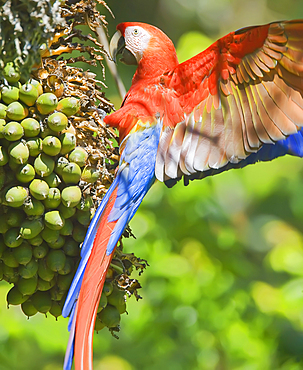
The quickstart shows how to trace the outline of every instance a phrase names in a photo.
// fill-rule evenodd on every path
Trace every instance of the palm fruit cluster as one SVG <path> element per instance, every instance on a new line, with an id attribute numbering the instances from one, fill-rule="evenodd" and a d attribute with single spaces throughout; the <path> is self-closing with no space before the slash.
<path id="1" fill-rule="evenodd" d="M 30 79 L 26 80 L 12 62 L 8 62 L 1 71 L 4 77 L 0 85 L 0 212 L 2 219 L 0 226 L 0 277 L 13 285 L 7 295 L 8 305 L 21 305 L 22 310 L 27 317 L 40 313 L 60 316 L 66 295 L 80 259 L 81 246 L 89 224 L 100 201 L 112 181 L 118 160 L 117 135 L 113 129 L 105 127 L 102 117 L 112 109 L 102 90 L 104 83 L 97 80 L 93 73 L 68 64 L 80 60 L 92 65 L 97 60 L 101 63 L 103 51 L 100 44 L 90 36 L 85 35 L 73 27 L 80 24 L 89 24 L 93 30 L 105 20 L 96 9 L 94 0 L 82 1 L 67 1 L 61 5 L 61 15 L 66 18 L 67 27 L 58 26 L 48 49 L 42 52 L 41 64 L 32 71 Z M 126 296 L 134 295 L 138 299 L 139 282 L 129 276 L 133 269 L 143 271 L 147 263 L 132 254 L 124 254 L 121 240 L 109 269 L 101 298 L 95 327 L 97 331 L 106 326 L 112 332 L 119 331 L 120 315 L 126 311 Z M 82 56 L 57 60 L 57 56 L 74 50 L 88 51 L 88 61 Z M 76 33 L 80 39 L 93 41 L 99 48 L 69 42 Z M 124 234 L 127 238 L 131 233 L 129 229 Z"/>

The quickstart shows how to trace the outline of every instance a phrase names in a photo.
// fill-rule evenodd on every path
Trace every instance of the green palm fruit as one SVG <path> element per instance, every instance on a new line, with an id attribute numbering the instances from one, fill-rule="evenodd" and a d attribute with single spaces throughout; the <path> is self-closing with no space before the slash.
<path id="1" fill-rule="evenodd" d="M 19 88 L 19 100 L 26 104 L 28 106 L 32 106 L 35 104 L 37 97 L 38 99 L 39 94 L 38 90 L 34 85 L 30 83 L 26 83 Z"/>
<path id="2" fill-rule="evenodd" d="M 34 168 L 31 164 L 27 163 L 23 165 L 22 165 L 19 167 L 17 169 L 16 173 L 15 173 L 17 180 L 23 183 L 27 183 L 33 180 L 35 176 L 35 172 Z"/>
<path id="3" fill-rule="evenodd" d="M 39 135 L 40 131 L 40 124 L 36 119 L 32 118 L 25 118 L 20 123 L 24 130 L 24 136 L 31 138 L 36 136 Z"/>
<path id="4" fill-rule="evenodd" d="M 35 179 L 30 183 L 29 188 L 30 192 L 32 196 L 38 200 L 42 200 L 47 198 L 49 192 L 49 188 L 48 184 L 44 181 L 39 179 Z"/>
<path id="5" fill-rule="evenodd" d="M 61 180 L 60 178 L 56 173 L 52 172 L 49 176 L 44 177 L 44 181 L 46 181 L 50 188 L 59 188 L 57 187 L 61 184 Z"/>
<path id="6" fill-rule="evenodd" d="M 15 258 L 13 252 L 12 254 L 12 249 L 8 249 L 4 251 L 1 258 L 5 265 L 10 267 L 15 268 L 19 266 L 19 264 Z"/>
<path id="7" fill-rule="evenodd" d="M 81 167 L 83 167 L 85 164 L 88 158 L 88 154 L 84 148 L 80 147 L 76 147 L 74 150 L 73 149 L 69 155 L 69 161 L 77 164 Z"/>
<path id="8" fill-rule="evenodd" d="M 7 247 L 4 242 L 2 236 L 0 239 L 0 259 L 3 253 L 7 248 Z"/>
<path id="9" fill-rule="evenodd" d="M 23 239 L 31 239 L 35 237 L 43 230 L 44 226 L 44 225 L 41 219 L 37 218 L 38 219 L 27 219 L 24 221 L 23 222 L 20 227 L 20 234 Z"/>
<path id="10" fill-rule="evenodd" d="M 79 211 L 79 209 L 76 213 L 76 217 L 78 222 L 82 225 L 84 226 L 88 226 L 90 222 L 91 218 L 90 215 L 90 211 Z"/>
<path id="11" fill-rule="evenodd" d="M 10 248 L 15 248 L 21 245 L 23 241 L 21 237 L 20 231 L 19 227 L 15 227 L 17 228 L 12 228 L 8 229 L 4 236 L 3 235 L 5 245 L 9 247 Z"/>
<path id="12" fill-rule="evenodd" d="M 69 163 L 63 168 L 62 173 L 62 177 L 63 181 L 67 184 L 74 184 L 78 183 L 81 177 L 81 168 L 75 163 Z"/>
<path id="13" fill-rule="evenodd" d="M 51 289 L 56 283 L 56 279 L 55 277 L 50 281 L 46 281 L 40 278 L 38 279 L 37 290 L 42 291 L 47 291 Z"/>
<path id="14" fill-rule="evenodd" d="M 47 265 L 52 271 L 57 272 L 63 269 L 66 261 L 66 257 L 63 251 L 61 250 L 50 250 L 46 258 L 47 264 Z"/>
<path id="15" fill-rule="evenodd" d="M 66 115 L 60 112 L 57 112 L 50 115 L 47 120 L 48 127 L 52 130 L 56 132 L 59 132 L 63 130 L 67 127 L 68 123 L 68 119 L 67 119 Z"/>
<path id="16" fill-rule="evenodd" d="M 76 257 L 79 256 L 80 252 L 79 244 L 74 240 L 70 238 L 69 237 L 66 241 L 66 242 L 63 247 L 63 249 L 64 253 L 68 256 Z"/>
<path id="17" fill-rule="evenodd" d="M 17 87 L 9 86 L 4 86 L 1 91 L 1 98 L 5 104 L 9 104 L 19 99 L 19 90 Z"/>
<path id="18" fill-rule="evenodd" d="M 28 197 L 25 201 L 23 207 L 24 212 L 29 216 L 40 216 L 44 214 L 44 210 L 45 208 L 42 202 L 38 200 L 33 197 Z"/>
<path id="19" fill-rule="evenodd" d="M 7 301 L 8 305 L 18 305 L 24 303 L 29 297 L 25 295 L 22 295 L 21 293 L 15 285 L 13 288 L 11 288 L 7 295 Z"/>
<path id="20" fill-rule="evenodd" d="M 20 78 L 20 74 L 17 68 L 15 68 L 13 62 L 10 62 L 6 64 L 3 70 L 3 75 L 5 79 L 6 79 L 8 83 L 13 83 L 18 82 Z"/>
<path id="21" fill-rule="evenodd" d="M 3 263 L 3 268 L 4 280 L 9 281 L 7 282 L 13 283 L 17 282 L 19 278 L 18 274 L 18 270 L 17 268 L 13 268 L 8 266 L 4 264 Z"/>
<path id="22" fill-rule="evenodd" d="M 43 93 L 37 98 L 36 102 L 36 106 L 38 110 L 41 114 L 46 115 L 52 112 L 56 109 L 58 104 L 58 100 L 55 94 L 51 93 Z"/>
<path id="23" fill-rule="evenodd" d="M 37 80 L 31 79 L 30 78 L 29 83 L 34 86 L 35 86 L 38 92 L 38 95 L 41 95 L 43 92 L 43 88 L 41 84 Z"/>
<path id="24" fill-rule="evenodd" d="M 0 234 L 3 234 L 7 232 L 10 227 L 5 220 L 4 220 L 0 222 Z"/>
<path id="25" fill-rule="evenodd" d="M 76 212 L 76 208 L 71 207 L 67 207 L 65 206 L 61 203 L 58 208 L 58 209 L 62 215 L 65 219 L 71 218 Z"/>
<path id="26" fill-rule="evenodd" d="M 72 220 L 68 219 L 65 219 L 65 223 L 64 225 L 60 230 L 60 234 L 64 236 L 67 236 L 72 235 L 73 225 L 73 224 Z"/>
<path id="27" fill-rule="evenodd" d="M 39 246 L 43 243 L 43 239 L 41 235 L 41 233 L 36 236 L 30 239 L 28 239 L 28 241 L 31 245 L 35 247 Z"/>
<path id="28" fill-rule="evenodd" d="M 72 257 L 66 257 L 66 261 L 63 268 L 58 271 L 58 274 L 62 275 L 66 275 L 72 272 L 73 270 L 74 265 L 74 261 L 73 261 Z M 62 246 L 63 248 L 63 245 Z"/>
<path id="29" fill-rule="evenodd" d="M 28 318 L 35 315 L 38 311 L 34 306 L 30 299 L 27 300 L 21 304 L 21 308 L 23 312 Z"/>
<path id="30" fill-rule="evenodd" d="M 38 263 L 38 276 L 42 279 L 46 281 L 50 281 L 54 278 L 55 274 L 55 272 L 50 269 L 47 265 L 46 259 L 40 259 Z"/>
<path id="31" fill-rule="evenodd" d="M 63 113 L 68 116 L 74 115 L 75 114 L 79 111 L 80 107 L 80 100 L 76 98 L 72 97 L 68 97 L 60 100 L 57 107 L 57 110 Z"/>
<path id="32" fill-rule="evenodd" d="M 49 243 L 49 246 L 53 249 L 62 249 L 63 245 L 64 247 L 65 240 L 64 236 L 60 235 L 59 235 L 58 239 L 54 242 L 53 243 Z"/>
<path id="33" fill-rule="evenodd" d="M 97 311 L 97 313 L 99 313 L 106 307 L 108 302 L 107 297 L 104 293 L 105 292 L 102 292 L 99 303 Z"/>
<path id="34" fill-rule="evenodd" d="M 81 243 L 84 241 L 87 230 L 88 229 L 84 227 L 80 224 L 75 222 L 74 225 L 74 227 L 72 235 L 73 238 L 76 242 Z"/>
<path id="35" fill-rule="evenodd" d="M 28 116 L 28 109 L 19 102 L 14 101 L 8 105 L 6 112 L 6 116 L 10 119 L 13 120 L 20 121 L 24 119 Z"/>
<path id="36" fill-rule="evenodd" d="M 1 118 L 0 119 L 0 138 L 4 138 L 3 133 L 2 135 L 2 131 L 4 127 L 6 124 L 6 120 Z M 1 107 L 1 103 L 0 105 Z"/>
<path id="37" fill-rule="evenodd" d="M 67 158 L 63 157 L 59 157 L 57 160 L 55 168 L 55 172 L 60 176 L 62 175 L 62 172 L 64 168 L 69 162 Z"/>
<path id="38" fill-rule="evenodd" d="M 21 245 L 13 249 L 13 253 L 16 260 L 19 264 L 25 265 L 29 263 L 32 258 L 32 249 L 30 245 L 26 242 L 23 242 Z"/>
<path id="39" fill-rule="evenodd" d="M 34 257 L 38 259 L 44 258 L 47 255 L 49 248 L 47 244 L 43 242 L 39 245 L 34 247 L 32 251 Z"/>
<path id="40" fill-rule="evenodd" d="M 27 146 L 28 146 L 29 150 L 29 152 L 30 156 L 35 157 L 40 153 L 42 152 L 42 139 L 39 137 L 33 137 L 35 138 L 30 138 L 25 141 Z"/>
<path id="41" fill-rule="evenodd" d="M 2 119 L 6 118 L 6 114 L 7 106 L 1 103 L 0 104 L 0 118 Z"/>
<path id="42" fill-rule="evenodd" d="M 109 296 L 113 291 L 113 285 L 111 281 L 105 281 L 103 288 L 103 291 L 106 296 Z"/>
<path id="43" fill-rule="evenodd" d="M 34 162 L 34 167 L 36 172 L 39 176 L 44 177 L 49 175 L 53 172 L 55 165 L 55 161 L 49 156 L 44 153 L 42 153 L 38 155 Z M 42 143 L 42 149 L 43 147 L 43 141 Z"/>
<path id="44" fill-rule="evenodd" d="M 16 141 L 9 146 L 8 151 L 10 157 L 14 163 L 18 164 L 22 164 L 26 163 L 29 157 L 29 150 L 26 144 L 22 141 Z"/>
<path id="45" fill-rule="evenodd" d="M 98 316 L 103 323 L 109 328 L 116 327 L 120 324 L 120 314 L 117 308 L 108 304 L 100 313 Z"/>
<path id="46" fill-rule="evenodd" d="M 24 133 L 24 129 L 23 128 L 18 122 L 12 121 L 5 125 L 2 131 L 2 134 L 6 140 L 11 141 L 15 141 L 21 139 Z"/>
<path id="47" fill-rule="evenodd" d="M 38 263 L 33 257 L 30 262 L 29 260 L 29 263 L 25 265 L 19 265 L 19 267 L 18 271 L 20 276 L 26 279 L 32 278 L 33 276 L 37 274 L 38 268 Z"/>
<path id="48" fill-rule="evenodd" d="M 22 295 L 30 295 L 34 294 L 37 288 L 38 279 L 37 275 L 34 275 L 34 276 L 28 279 L 23 278 L 19 278 L 17 285 L 18 289 Z"/>
<path id="49" fill-rule="evenodd" d="M 120 289 L 115 285 L 114 287 L 113 285 L 113 290 L 111 294 L 107 297 L 108 299 L 108 303 L 112 305 L 113 306 L 119 306 L 123 305 L 124 302 L 125 304 L 125 293 L 124 291 Z"/>
<path id="50" fill-rule="evenodd" d="M 57 208 L 61 202 L 61 194 L 59 189 L 52 187 L 54 188 L 50 188 L 49 191 L 47 198 L 43 201 L 46 208 L 48 209 Z"/>
<path id="51" fill-rule="evenodd" d="M 118 305 L 115 307 L 117 308 L 119 313 L 120 313 L 120 315 L 126 312 L 126 302 L 124 302 L 126 301 L 122 302 Z"/>
<path id="52" fill-rule="evenodd" d="M 32 295 L 31 300 L 34 306 L 39 312 L 43 313 L 47 313 L 50 309 L 52 305 L 52 302 L 50 294 L 47 292 L 37 291 L 36 293 Z"/>
<path id="53" fill-rule="evenodd" d="M 60 153 L 61 147 L 61 143 L 59 139 L 57 137 L 53 136 L 47 136 L 43 139 L 42 144 L 42 148 L 43 152 L 51 156 L 55 156 Z"/>
<path id="54" fill-rule="evenodd" d="M 28 196 L 28 192 L 27 189 L 21 186 L 14 186 L 7 190 L 5 194 L 5 203 L 11 207 L 18 207 L 22 206 L 25 200 Z"/>
<path id="55" fill-rule="evenodd" d="M 53 230 L 61 230 L 65 223 L 65 219 L 63 218 L 58 210 L 52 210 L 54 211 L 49 211 L 45 213 L 44 217 L 45 225 L 49 228 Z"/>
<path id="56" fill-rule="evenodd" d="M 97 168 L 90 166 L 86 166 L 83 170 L 82 172 L 81 179 L 89 183 L 93 183 L 98 180 L 98 179 L 100 176 L 100 172 Z"/>
<path id="57" fill-rule="evenodd" d="M 3 166 L 8 163 L 9 159 L 9 156 L 7 152 L 6 148 L 5 148 L 2 146 L 0 146 L 0 166 Z"/>
<path id="58" fill-rule="evenodd" d="M 55 301 L 53 301 L 52 304 L 51 309 L 49 311 L 50 314 L 56 318 L 60 316 L 61 316 L 62 312 L 62 309 L 59 303 Z"/>
<path id="59" fill-rule="evenodd" d="M 63 155 L 67 154 L 68 153 L 73 150 L 76 146 L 76 137 L 73 133 L 67 132 L 66 132 L 61 135 L 60 136 L 61 146 L 62 144 L 60 153 Z"/>
<path id="60" fill-rule="evenodd" d="M 105 327 L 105 324 L 101 322 L 101 321 L 98 316 L 96 318 L 95 325 L 94 329 L 97 333 Z"/>
<path id="61" fill-rule="evenodd" d="M 60 234 L 60 232 L 59 230 L 55 230 L 51 229 L 46 226 L 45 226 L 41 234 L 42 238 L 48 243 L 51 243 L 55 242 L 58 238 Z"/>
<path id="62" fill-rule="evenodd" d="M 54 301 L 61 301 L 61 300 L 65 294 L 65 292 L 63 292 L 59 291 L 58 287 L 57 286 L 53 286 L 55 287 L 51 288 L 49 292 L 50 292 L 51 298 Z"/>
<path id="63" fill-rule="evenodd" d="M 9 208 L 11 209 L 8 209 L 6 214 L 5 216 L 7 224 L 11 227 L 15 227 L 20 226 L 24 219 L 25 219 L 25 215 L 24 214 L 21 210 L 17 209 Z"/>
<path id="64" fill-rule="evenodd" d="M 61 194 L 62 202 L 64 206 L 69 207 L 74 207 L 78 205 L 81 199 L 81 191 L 79 187 L 77 186 L 71 186 L 64 188 Z"/>
<path id="65" fill-rule="evenodd" d="M 72 282 L 74 275 L 73 273 L 68 273 L 70 274 L 62 275 L 58 275 L 57 280 L 57 286 L 60 292 L 66 292 L 69 288 Z"/>

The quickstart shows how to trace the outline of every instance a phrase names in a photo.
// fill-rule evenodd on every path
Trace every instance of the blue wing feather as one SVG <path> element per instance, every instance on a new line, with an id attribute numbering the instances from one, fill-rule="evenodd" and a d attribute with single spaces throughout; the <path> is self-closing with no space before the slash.
<path id="1" fill-rule="evenodd" d="M 118 188 L 117 195 L 114 205 L 108 218 L 109 223 L 118 220 L 108 242 L 107 249 L 107 255 L 111 254 L 126 226 L 137 210 L 143 198 L 151 186 L 155 179 L 154 172 L 156 156 L 162 124 L 159 121 L 149 127 L 143 127 L 139 122 L 135 128 L 125 139 L 124 149 L 121 155 L 119 167 L 116 177 L 97 210 L 91 222 L 81 249 L 81 260 L 70 288 L 61 314 L 65 317 L 70 316 L 69 328 L 72 325 L 74 314 L 74 304 L 78 297 L 87 262 L 89 258 L 93 245 L 94 240 L 103 211 L 114 189 Z"/>

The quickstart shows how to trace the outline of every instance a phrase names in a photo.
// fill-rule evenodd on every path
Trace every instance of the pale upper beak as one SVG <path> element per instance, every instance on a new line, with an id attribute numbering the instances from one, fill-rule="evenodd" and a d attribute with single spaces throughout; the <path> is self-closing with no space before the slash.
<path id="1" fill-rule="evenodd" d="M 116 64 L 116 59 L 118 54 L 122 55 L 121 61 L 128 65 L 137 65 L 138 63 L 135 56 L 134 56 L 130 50 L 128 50 L 125 44 L 125 40 L 123 36 L 119 30 L 113 35 L 113 36 L 110 42 L 110 46 L 109 50 L 113 60 Z"/>
<path id="2" fill-rule="evenodd" d="M 113 35 L 113 36 L 110 42 L 110 48 L 109 46 L 110 55 L 111 55 L 114 62 L 116 63 L 116 58 L 118 54 L 122 54 L 125 47 L 125 42 L 124 38 L 119 30 Z"/>

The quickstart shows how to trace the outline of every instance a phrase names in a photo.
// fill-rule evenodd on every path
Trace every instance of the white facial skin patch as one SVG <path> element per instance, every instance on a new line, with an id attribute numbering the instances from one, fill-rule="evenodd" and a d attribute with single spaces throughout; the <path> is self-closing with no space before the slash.
<path id="1" fill-rule="evenodd" d="M 124 34 L 125 42 L 125 48 L 129 50 L 135 57 L 137 61 L 137 63 L 139 63 L 142 57 L 144 52 L 148 45 L 149 41 L 151 37 L 149 33 L 145 30 L 139 26 L 130 26 L 125 29 L 125 36 Z"/>

